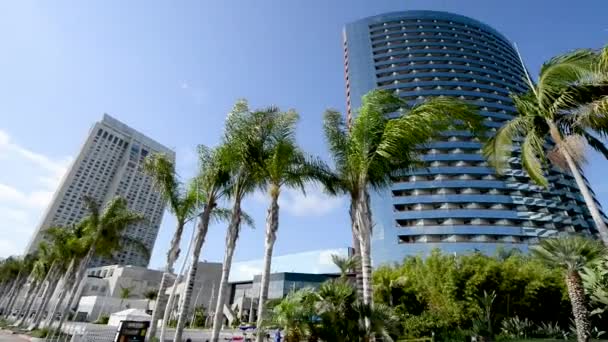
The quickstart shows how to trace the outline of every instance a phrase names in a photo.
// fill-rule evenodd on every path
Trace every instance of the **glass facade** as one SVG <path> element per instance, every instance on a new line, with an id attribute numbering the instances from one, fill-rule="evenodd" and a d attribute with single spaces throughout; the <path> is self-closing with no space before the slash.
<path id="1" fill-rule="evenodd" d="M 353 253 L 351 249 L 347 247 L 330 249 L 309 251 L 276 256 L 273 256 L 271 272 L 276 273 L 284 272 L 317 274 L 332 273 L 339 273 L 339 269 L 335 265 L 332 260 L 332 255 L 337 255 L 345 258 Z M 230 275 L 229 282 L 251 281 L 255 276 L 262 274 L 264 262 L 262 258 L 254 260 L 238 261 L 233 263 Z"/>
<path id="2" fill-rule="evenodd" d="M 279 273 L 272 273 L 269 278 L 269 284 L 268 299 L 279 299 L 294 291 L 305 288 L 309 288 L 316 289 L 324 282 L 328 280 L 337 278 L 338 274 L 318 274 L 300 273 L 283 272 Z M 240 282 L 232 283 L 231 303 L 240 298 L 256 298 L 259 296 L 261 283 L 261 275 L 256 275 L 253 280 L 245 282 Z"/>
<path id="3" fill-rule="evenodd" d="M 497 175 L 481 155 L 482 144 L 467 131 L 446 131 L 442 139 L 420 147 L 425 167 L 414 171 L 395 174 L 393 186 L 386 191 L 372 195 L 374 222 L 372 253 L 374 265 L 400 260 L 406 255 L 426 254 L 435 248 L 451 253 L 478 251 L 491 254 L 500 246 L 524 250 L 540 238 L 566 232 L 597 233 L 572 176 L 553 168 L 548 175 L 551 185 L 549 189 L 543 189 L 533 184 L 522 169 L 517 149 L 510 161 L 510 169 L 503 175 Z M 411 103 L 438 96 L 452 96 L 478 106 L 490 131 L 494 131 L 516 114 L 509 94 L 525 91 L 524 70 L 516 51 L 504 36 L 489 26 L 467 17 L 443 12 L 427 11 L 407 11 L 384 14 L 363 19 L 347 25 L 344 30 L 345 73 L 348 122 L 355 116 L 363 95 L 374 88 L 392 90 Z"/>

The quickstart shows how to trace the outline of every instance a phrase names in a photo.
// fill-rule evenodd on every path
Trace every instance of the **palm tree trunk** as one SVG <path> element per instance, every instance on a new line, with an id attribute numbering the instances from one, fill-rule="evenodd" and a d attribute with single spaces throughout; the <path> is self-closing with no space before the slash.
<path id="1" fill-rule="evenodd" d="M 43 283 L 42 281 L 36 281 L 35 284 L 31 284 L 29 288 L 24 302 L 17 316 L 17 320 L 15 324 L 19 327 L 29 318 L 29 313 L 33 303 L 38 295 Z M 23 313 L 23 317 L 21 317 L 21 313 Z"/>
<path id="2" fill-rule="evenodd" d="M 155 307 L 153 311 L 151 321 L 149 335 L 149 339 L 152 340 L 156 335 L 158 321 L 160 313 L 164 311 L 167 303 L 166 301 L 166 297 L 165 293 L 168 286 L 169 280 L 169 272 L 163 272 L 157 296 L 156 301 Z M 167 266 L 167 271 L 169 268 Z"/>
<path id="3" fill-rule="evenodd" d="M 159 336 L 159 341 L 164 341 L 166 334 L 166 329 L 168 325 L 172 311 L 173 311 L 176 289 L 179 283 L 182 279 L 181 274 L 176 274 L 168 300 L 164 310 L 162 322 L 161 329 Z"/>
<path id="4" fill-rule="evenodd" d="M 356 289 L 358 297 L 362 300 L 363 288 L 363 283 L 361 265 L 361 250 L 359 240 L 357 236 L 357 231 L 356 204 L 356 200 L 351 199 L 351 205 L 349 211 L 350 216 L 351 220 L 351 229 L 352 233 L 353 243 L 354 257 L 358 260 L 357 265 L 354 269 L 355 271 Z"/>
<path id="5" fill-rule="evenodd" d="M 21 270 L 18 274 L 16 279 L 9 293 L 8 301 L 6 305 L 6 311 L 4 314 L 6 318 L 10 318 L 11 312 L 14 304 L 16 300 L 21 289 L 23 276 Z"/>
<path id="6" fill-rule="evenodd" d="M 20 321 L 20 317 L 23 310 L 30 300 L 31 296 L 37 285 L 36 284 L 35 277 L 31 271 L 26 280 L 21 288 L 22 291 L 26 286 L 27 288 L 24 293 L 23 300 L 20 304 L 16 309 L 16 323 Z M 16 303 L 19 298 L 15 299 L 15 305 Z"/>
<path id="7" fill-rule="evenodd" d="M 32 325 L 27 329 L 32 330 L 37 329 L 41 322 L 51 297 L 55 291 L 59 282 L 57 274 L 53 274 L 46 287 L 42 296 L 41 302 L 39 304 L 36 310 L 36 314 L 33 320 Z"/>
<path id="8" fill-rule="evenodd" d="M 236 243 L 239 233 L 241 217 L 240 198 L 236 198 L 233 207 L 231 220 L 227 230 L 226 241 L 226 247 L 222 270 L 222 274 L 219 287 L 216 308 L 214 315 L 211 342 L 218 342 L 223 318 L 223 308 L 231 265 Z"/>
<path id="9" fill-rule="evenodd" d="M 197 269 L 202 246 L 203 246 L 209 226 L 212 211 L 215 207 L 215 202 L 211 199 L 210 199 L 202 212 L 197 229 L 197 233 L 194 242 L 194 248 L 186 282 L 185 292 L 182 299 L 182 305 L 180 309 L 177 326 L 175 332 L 174 341 L 181 341 L 184 327 L 186 323 L 189 309 L 189 306 L 196 278 Z M 165 319 L 168 317 L 167 312 L 170 308 L 165 309 Z M 163 342 L 164 333 L 161 333 L 161 342 Z M 166 323 L 163 319 L 163 330 Z M 174 285 L 174 289 L 177 284 L 177 280 Z"/>
<path id="10" fill-rule="evenodd" d="M 373 305 L 372 300 L 371 275 L 372 275 L 371 250 L 371 232 L 372 228 L 371 215 L 369 208 L 369 195 L 366 190 L 362 190 L 361 194 L 358 199 L 356 217 L 357 215 L 358 235 L 360 248 L 363 289 L 363 302 L 367 305 Z"/>
<path id="11" fill-rule="evenodd" d="M 54 272 L 56 265 L 56 260 L 51 265 L 46 274 L 44 278 L 39 284 L 38 288 L 33 299 L 31 303 L 26 310 L 24 317 L 24 319 L 20 322 L 20 326 L 28 321 L 31 314 L 32 307 L 37 299 L 35 298 L 39 298 L 42 300 L 46 290 L 48 288 L 47 284 L 48 284 L 50 278 Z"/>
<path id="12" fill-rule="evenodd" d="M 6 302 L 11 290 L 14 283 L 14 280 L 10 280 L 12 281 L 7 281 L 2 284 L 2 289 L 0 292 L 0 309 L 4 308 L 4 306 L 5 302 Z"/>
<path id="13" fill-rule="evenodd" d="M 75 265 L 76 261 L 75 259 L 72 259 L 65 274 L 63 278 L 63 282 L 61 292 L 59 296 L 52 309 L 47 316 L 46 321 L 46 327 L 50 327 L 54 321 L 54 317 L 59 310 L 67 294 L 72 282 L 71 280 Z"/>
<path id="14" fill-rule="evenodd" d="M 174 272 L 173 267 L 179 256 L 180 252 L 179 246 L 181 241 L 185 224 L 184 222 L 178 221 L 175 232 L 171 241 L 170 248 L 167 255 L 167 261 L 166 272 L 163 273 L 156 299 L 156 304 L 152 314 L 151 324 L 149 334 L 149 339 L 154 338 L 156 334 L 158 318 L 159 318 L 161 312 L 164 312 L 167 302 L 165 293 L 169 283 L 169 274 Z"/>
<path id="15" fill-rule="evenodd" d="M 586 304 L 584 291 L 581 278 L 578 272 L 575 270 L 573 271 L 569 271 L 566 277 L 566 281 L 576 327 L 577 333 L 577 342 L 587 342 L 590 338 L 591 325 L 589 321 L 589 313 Z"/>
<path id="16" fill-rule="evenodd" d="M 276 240 L 276 236 L 279 226 L 279 207 L 278 200 L 280 191 L 279 187 L 273 187 L 270 191 L 271 202 L 268 210 L 266 224 L 265 249 L 264 260 L 264 267 L 262 272 L 258 307 L 257 314 L 257 331 L 256 342 L 263 342 L 264 337 L 264 333 L 261 328 L 265 314 L 265 304 L 268 298 L 269 279 L 270 275 L 273 250 L 274 244 Z"/>
<path id="17" fill-rule="evenodd" d="M 6 316 L 7 307 L 14 291 L 14 288 L 17 281 L 17 278 L 6 285 L 5 293 L 3 293 L 2 301 L 0 305 L 2 309 L 2 316 Z"/>
<path id="18" fill-rule="evenodd" d="M 601 239 L 604 245 L 608 247 L 608 228 L 602 217 L 597 205 L 590 192 L 579 170 L 577 165 L 570 154 L 568 147 L 564 142 L 559 133 L 555 125 L 550 125 L 550 130 L 552 138 L 560 148 L 560 151 L 566 160 L 570 171 L 576 182 L 585 202 L 598 231 Z"/>
<path id="19" fill-rule="evenodd" d="M 91 259 L 95 253 L 95 245 L 93 244 L 90 248 L 86 256 L 80 263 L 75 276 L 74 282 L 70 291 L 70 296 L 69 296 L 65 307 L 61 316 L 57 331 L 61 331 L 62 326 L 65 322 L 70 312 L 71 307 L 73 301 L 74 301 L 86 273 L 86 269 Z"/>

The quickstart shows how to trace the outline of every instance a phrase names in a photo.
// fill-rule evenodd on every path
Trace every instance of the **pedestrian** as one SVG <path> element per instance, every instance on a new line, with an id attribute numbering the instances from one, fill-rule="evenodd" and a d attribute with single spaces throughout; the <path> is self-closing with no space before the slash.
<path id="1" fill-rule="evenodd" d="M 281 336 L 281 328 L 277 329 L 277 330 L 275 334 L 275 337 L 274 342 L 280 342 L 282 341 Z"/>

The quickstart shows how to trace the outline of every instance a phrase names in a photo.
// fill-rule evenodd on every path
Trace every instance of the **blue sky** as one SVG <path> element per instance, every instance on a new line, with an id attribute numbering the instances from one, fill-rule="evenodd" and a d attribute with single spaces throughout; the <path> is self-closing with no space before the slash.
<path id="1" fill-rule="evenodd" d="M 0 1 L 0 201 L 0 257 L 21 252 L 38 221 L 63 171 L 78 150 L 92 124 L 108 113 L 175 150 L 178 156 L 178 169 L 184 177 L 191 175 L 196 163 L 194 148 L 199 143 L 212 145 L 217 143 L 225 115 L 237 98 L 247 98 L 253 107 L 273 104 L 298 110 L 301 116 L 299 141 L 307 151 L 327 157 L 321 132 L 321 117 L 325 108 L 332 107 L 343 111 L 345 104 L 341 30 L 345 23 L 382 12 L 415 9 L 445 10 L 469 16 L 489 24 L 517 43 L 529 68 L 535 73 L 543 61 L 556 54 L 578 47 L 599 47 L 608 42 L 607 4 L 604 0 L 567 2 L 545 1 L 431 0 L 389 1 L 346 0 L 190 1 L 15 1 Z M 308 198 L 287 190 L 284 202 L 276 254 L 347 246 L 350 240 L 345 200 L 325 197 L 319 190 L 310 189 Z M 262 256 L 265 198 L 258 195 L 248 199 L 246 209 L 256 219 L 257 229 L 243 231 L 236 255 L 238 261 Z M 602 203 L 608 201 L 608 182 L 602 174 L 608 163 L 593 154 L 587 173 Z M 203 259 L 222 260 L 224 228 L 216 225 L 211 231 L 203 250 Z M 166 214 L 151 262 L 152 267 L 162 266 L 174 220 Z"/>

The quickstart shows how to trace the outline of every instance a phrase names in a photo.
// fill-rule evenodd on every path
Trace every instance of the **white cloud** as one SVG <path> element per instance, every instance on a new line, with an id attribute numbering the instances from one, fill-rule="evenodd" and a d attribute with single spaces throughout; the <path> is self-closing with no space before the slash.
<path id="1" fill-rule="evenodd" d="M 5 184 L 0 183 L 0 203 L 6 203 L 11 205 L 31 208 L 36 209 L 44 208 L 51 200 L 53 193 L 52 191 L 35 191 L 27 193 Z"/>
<path id="2" fill-rule="evenodd" d="M 10 135 L 6 132 L 0 129 L 0 156 L 6 158 L 17 158 L 28 162 L 42 169 L 43 169 L 38 179 L 44 186 L 53 188 L 57 186 L 71 163 L 72 159 L 73 158 L 67 157 L 55 160 L 44 155 L 30 150 L 16 143 L 11 142 Z"/>
<path id="3" fill-rule="evenodd" d="M 13 209 L 9 208 L 0 208 L 0 217 L 2 217 L 5 222 L 16 223 L 20 224 L 19 223 L 23 224 L 28 222 L 28 212 L 24 210 Z"/>
<path id="4" fill-rule="evenodd" d="M 9 144 L 10 139 L 8 134 L 5 132 L 1 130 L 0 131 L 0 147 L 4 146 Z"/>
<path id="5" fill-rule="evenodd" d="M 341 197 L 337 197 L 326 194 L 317 187 L 307 186 L 305 194 L 298 190 L 289 188 L 282 190 L 279 200 L 279 204 L 282 209 L 295 216 L 323 216 L 340 207 L 344 199 Z"/>
<path id="6" fill-rule="evenodd" d="M 0 158 L 4 165 L 13 165 L 13 168 L 0 168 L 0 219 L 0 257 L 5 257 L 10 255 L 22 253 L 25 245 L 39 222 L 39 218 L 52 199 L 53 194 L 71 162 L 71 158 L 61 158 L 55 159 L 29 149 L 13 141 L 8 133 L 0 129 Z"/>

